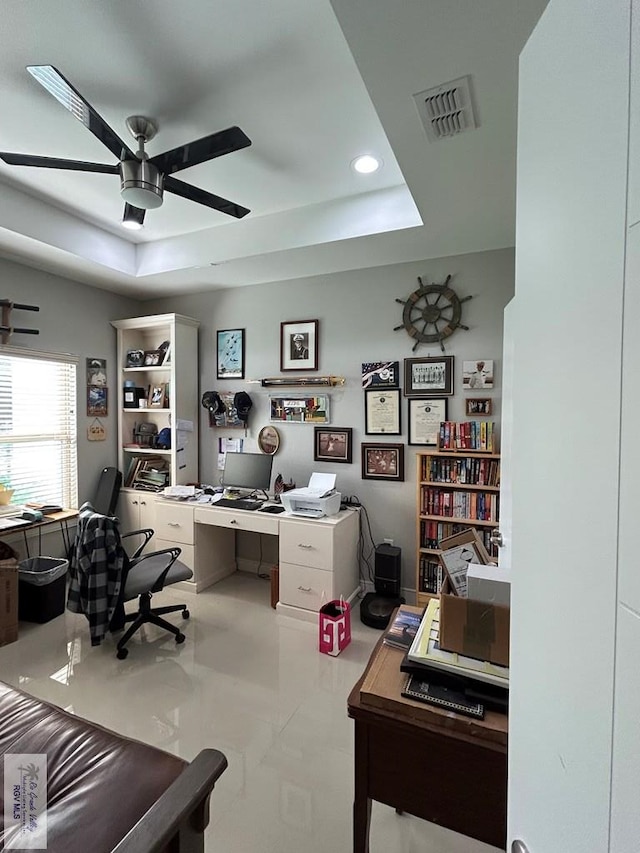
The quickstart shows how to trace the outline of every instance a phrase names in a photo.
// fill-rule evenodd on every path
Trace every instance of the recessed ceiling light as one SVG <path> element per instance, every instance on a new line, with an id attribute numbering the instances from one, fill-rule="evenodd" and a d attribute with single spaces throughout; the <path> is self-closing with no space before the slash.
<path id="1" fill-rule="evenodd" d="M 370 174 L 378 170 L 382 164 L 382 161 L 370 155 L 362 155 L 352 161 L 352 166 L 355 171 L 362 174 Z"/>

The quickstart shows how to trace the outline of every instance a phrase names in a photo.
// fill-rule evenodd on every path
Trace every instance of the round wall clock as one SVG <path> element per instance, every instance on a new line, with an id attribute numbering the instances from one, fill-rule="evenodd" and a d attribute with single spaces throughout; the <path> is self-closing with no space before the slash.
<path id="1" fill-rule="evenodd" d="M 412 293 L 406 300 L 396 299 L 398 303 L 404 305 L 402 323 L 393 330 L 405 329 L 415 341 L 412 352 L 422 343 L 440 343 L 441 351 L 445 351 L 443 340 L 451 335 L 458 327 L 468 331 L 469 327 L 461 324 L 462 304 L 473 297 L 469 296 L 460 299 L 449 286 L 450 274 L 442 284 L 426 284 L 418 277 L 419 288 Z"/>

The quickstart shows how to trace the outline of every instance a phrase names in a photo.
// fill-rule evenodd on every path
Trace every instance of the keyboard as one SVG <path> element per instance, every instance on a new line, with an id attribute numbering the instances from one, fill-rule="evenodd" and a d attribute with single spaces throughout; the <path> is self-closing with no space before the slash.
<path id="1" fill-rule="evenodd" d="M 212 506 L 246 510 L 256 510 L 261 507 L 263 501 L 252 499 L 241 499 L 243 498 L 233 499 L 221 498 L 213 503 Z"/>

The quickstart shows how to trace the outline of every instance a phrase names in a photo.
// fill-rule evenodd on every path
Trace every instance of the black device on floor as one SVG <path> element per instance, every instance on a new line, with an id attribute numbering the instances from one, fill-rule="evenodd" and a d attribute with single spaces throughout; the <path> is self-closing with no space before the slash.
<path id="1" fill-rule="evenodd" d="M 405 603 L 405 599 L 400 595 L 401 583 L 401 551 L 399 547 L 385 543 L 376 546 L 374 569 L 374 582 L 375 592 L 366 594 L 360 604 L 360 617 L 362 622 L 370 627 L 383 630 L 388 626 L 391 615 L 395 608 Z"/>
<path id="2" fill-rule="evenodd" d="M 241 499 L 243 498 L 233 499 L 222 498 L 212 504 L 214 506 L 219 506 L 227 508 L 247 510 L 256 510 L 260 508 L 263 502 L 259 500 L 251 499 Z"/>

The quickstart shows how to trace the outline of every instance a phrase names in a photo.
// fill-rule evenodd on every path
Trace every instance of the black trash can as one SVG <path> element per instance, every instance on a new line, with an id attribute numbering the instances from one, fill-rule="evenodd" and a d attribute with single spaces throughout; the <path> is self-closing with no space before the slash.
<path id="1" fill-rule="evenodd" d="M 44 623 L 64 613 L 66 593 L 66 578 L 68 563 L 66 559 L 40 556 L 20 561 L 18 568 L 19 591 L 18 598 L 18 620 Z"/>

